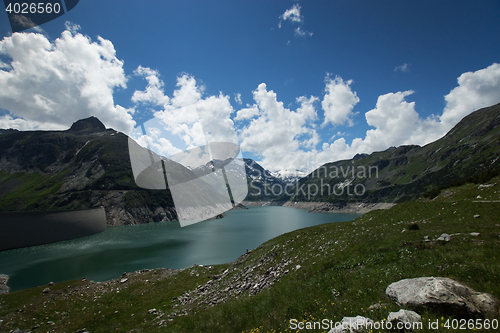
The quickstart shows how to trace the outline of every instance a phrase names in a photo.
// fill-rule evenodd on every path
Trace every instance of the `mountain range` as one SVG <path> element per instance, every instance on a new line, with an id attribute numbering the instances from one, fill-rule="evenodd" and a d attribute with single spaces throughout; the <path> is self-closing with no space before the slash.
<path id="1" fill-rule="evenodd" d="M 464 118 L 443 137 L 422 147 L 415 145 L 406 145 L 398 147 L 391 147 L 384 151 L 370 154 L 358 154 L 353 159 L 333 162 L 323 165 L 298 181 L 294 188 L 287 191 L 292 195 L 282 194 L 279 200 L 329 202 L 342 204 L 348 202 L 402 202 L 412 200 L 429 191 L 473 176 L 500 168 L 500 104 L 474 111 Z"/>
<path id="2" fill-rule="evenodd" d="M 128 137 L 124 134 L 105 127 L 95 116 L 75 122 L 67 131 L 20 131 L 9 129 L 0 130 L 0 211 L 77 209 L 104 206 L 109 226 L 175 220 L 177 216 L 169 190 L 149 190 L 138 187 L 135 182 L 131 166 L 128 148 Z M 477 174 L 500 168 L 500 104 L 473 112 L 463 119 L 442 138 L 423 147 L 412 145 L 391 147 L 384 151 L 370 154 L 358 154 L 351 159 L 329 163 L 321 166 L 304 177 L 288 177 L 283 173 L 271 173 L 251 159 L 244 159 L 248 186 L 246 201 L 283 203 L 288 201 L 325 202 L 341 206 L 351 202 L 375 203 L 380 202 L 401 202 L 415 199 L 425 193 Z"/>

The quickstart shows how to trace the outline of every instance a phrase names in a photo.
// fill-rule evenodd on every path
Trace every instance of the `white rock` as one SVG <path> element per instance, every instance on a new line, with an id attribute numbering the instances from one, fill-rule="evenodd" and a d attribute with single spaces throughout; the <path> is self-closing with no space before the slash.
<path id="1" fill-rule="evenodd" d="M 492 295 L 484 293 L 480 293 L 452 279 L 441 277 L 420 277 L 422 278 L 406 279 L 393 283 L 387 287 L 386 292 L 387 296 L 402 307 L 418 310 L 426 307 L 435 309 L 439 312 L 452 313 L 458 315 L 498 315 L 497 301 Z"/>
<path id="2" fill-rule="evenodd" d="M 451 236 L 449 234 L 445 233 L 444 233 L 436 240 L 440 241 L 442 241 L 449 242 L 451 240 Z"/>
<path id="3" fill-rule="evenodd" d="M 397 322 L 403 323 L 405 328 L 410 327 L 414 328 L 415 327 L 413 323 L 421 323 L 421 316 L 417 313 L 413 311 L 401 309 L 400 311 L 396 312 L 390 312 L 390 313 L 387 319 L 387 322 L 391 322 L 393 325 L 393 327 L 397 327 Z"/>

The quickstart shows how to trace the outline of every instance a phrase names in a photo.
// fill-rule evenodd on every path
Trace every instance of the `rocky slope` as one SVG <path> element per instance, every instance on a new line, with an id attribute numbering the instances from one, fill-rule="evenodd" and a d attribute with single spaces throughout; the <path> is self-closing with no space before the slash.
<path id="1" fill-rule="evenodd" d="M 248 190 L 248 194 L 245 200 L 249 202 L 267 202 L 279 198 L 281 193 L 275 191 L 276 194 L 273 193 L 273 187 L 278 188 L 285 188 L 287 181 L 275 176 L 269 171 L 265 169 L 254 160 L 245 158 L 244 160 L 247 177 Z"/>
<path id="2" fill-rule="evenodd" d="M 76 121 L 68 131 L 3 131 L 0 135 L 0 211 L 21 210 L 53 210 L 86 208 L 104 206 L 109 225 L 135 224 L 177 219 L 169 191 L 144 190 L 137 187 L 133 178 L 128 151 L 128 137 L 122 133 L 106 128 L 96 117 Z"/>

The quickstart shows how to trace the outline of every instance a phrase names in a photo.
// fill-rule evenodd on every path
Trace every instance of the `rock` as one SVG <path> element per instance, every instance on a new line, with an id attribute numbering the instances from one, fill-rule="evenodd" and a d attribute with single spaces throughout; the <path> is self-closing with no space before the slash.
<path id="1" fill-rule="evenodd" d="M 376 303 L 371 305 L 367 308 L 372 311 L 380 308 L 385 307 L 389 304 L 386 303 Z"/>
<path id="2" fill-rule="evenodd" d="M 479 214 L 476 214 L 472 217 L 477 218 L 481 217 L 480 216 Z"/>
<path id="3" fill-rule="evenodd" d="M 425 308 L 429 308 L 437 312 L 449 314 L 475 316 L 494 315 L 498 315 L 497 301 L 492 295 L 484 293 L 480 293 L 452 279 L 441 277 L 420 277 L 422 278 L 406 279 L 393 283 L 386 288 L 386 295 L 402 307 L 408 308 L 419 311 Z"/>
<path id="4" fill-rule="evenodd" d="M 54 282 L 48 282 L 50 283 L 47 285 L 52 286 L 54 285 Z"/>
<path id="5" fill-rule="evenodd" d="M 4 274 L 0 274 L 0 295 L 3 295 L 9 293 L 10 288 L 7 286 L 7 282 L 9 278 L 9 276 Z"/>
<path id="6" fill-rule="evenodd" d="M 488 188 L 492 187 L 498 184 L 496 183 L 492 183 L 494 184 L 481 184 L 477 187 L 479 188 L 477 189 Z"/>
<path id="7" fill-rule="evenodd" d="M 367 328 L 367 326 L 373 325 L 374 321 L 368 318 L 363 317 L 359 315 L 355 317 L 345 317 L 338 323 L 336 323 L 335 328 L 331 329 L 328 333 L 337 333 L 352 332 L 352 333 L 360 331 Z"/>
<path id="8" fill-rule="evenodd" d="M 430 242 L 429 237 L 430 236 L 424 236 L 424 241 L 426 242 Z"/>
<path id="9" fill-rule="evenodd" d="M 48 288 L 43 289 L 42 293 L 50 293 L 51 291 L 51 289 L 47 287 Z"/>
<path id="10" fill-rule="evenodd" d="M 128 280 L 128 278 L 123 278 L 120 280 L 120 284 L 121 282 L 122 284 L 127 282 Z"/>
<path id="11" fill-rule="evenodd" d="M 84 329 L 81 329 L 75 332 L 78 333 L 89 333 L 88 329 L 87 331 L 86 328 L 82 328 Z"/>
<path id="12" fill-rule="evenodd" d="M 155 308 L 151 308 L 153 309 L 149 309 L 148 312 L 150 314 L 156 314 L 157 313 L 157 309 Z"/>
<path id="13" fill-rule="evenodd" d="M 472 232 L 471 234 L 470 232 L 470 235 L 475 237 L 480 236 L 480 233 L 476 232 Z"/>
<path id="14" fill-rule="evenodd" d="M 391 312 L 387 318 L 387 322 L 391 322 L 393 325 L 393 327 L 397 327 L 398 323 L 402 323 L 404 328 L 408 330 L 409 331 L 416 327 L 414 323 L 421 323 L 421 317 L 417 312 L 401 309 L 400 311 L 396 312 Z"/>
<path id="15" fill-rule="evenodd" d="M 444 233 L 436 240 L 440 241 L 449 242 L 451 240 L 451 236 L 449 235 L 450 234 Z"/>

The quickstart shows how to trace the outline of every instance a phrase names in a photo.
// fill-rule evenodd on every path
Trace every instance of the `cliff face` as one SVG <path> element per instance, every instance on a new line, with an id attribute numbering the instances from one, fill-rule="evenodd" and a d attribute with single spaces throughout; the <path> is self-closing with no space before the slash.
<path id="1" fill-rule="evenodd" d="M 68 131 L 4 131 L 0 136 L 0 211 L 51 210 L 80 209 L 104 206 L 109 225 L 136 224 L 163 221 L 177 220 L 177 217 L 169 190 L 144 190 L 136 186 L 131 168 L 128 150 L 128 136 L 107 128 L 94 116 L 74 123 Z"/>

